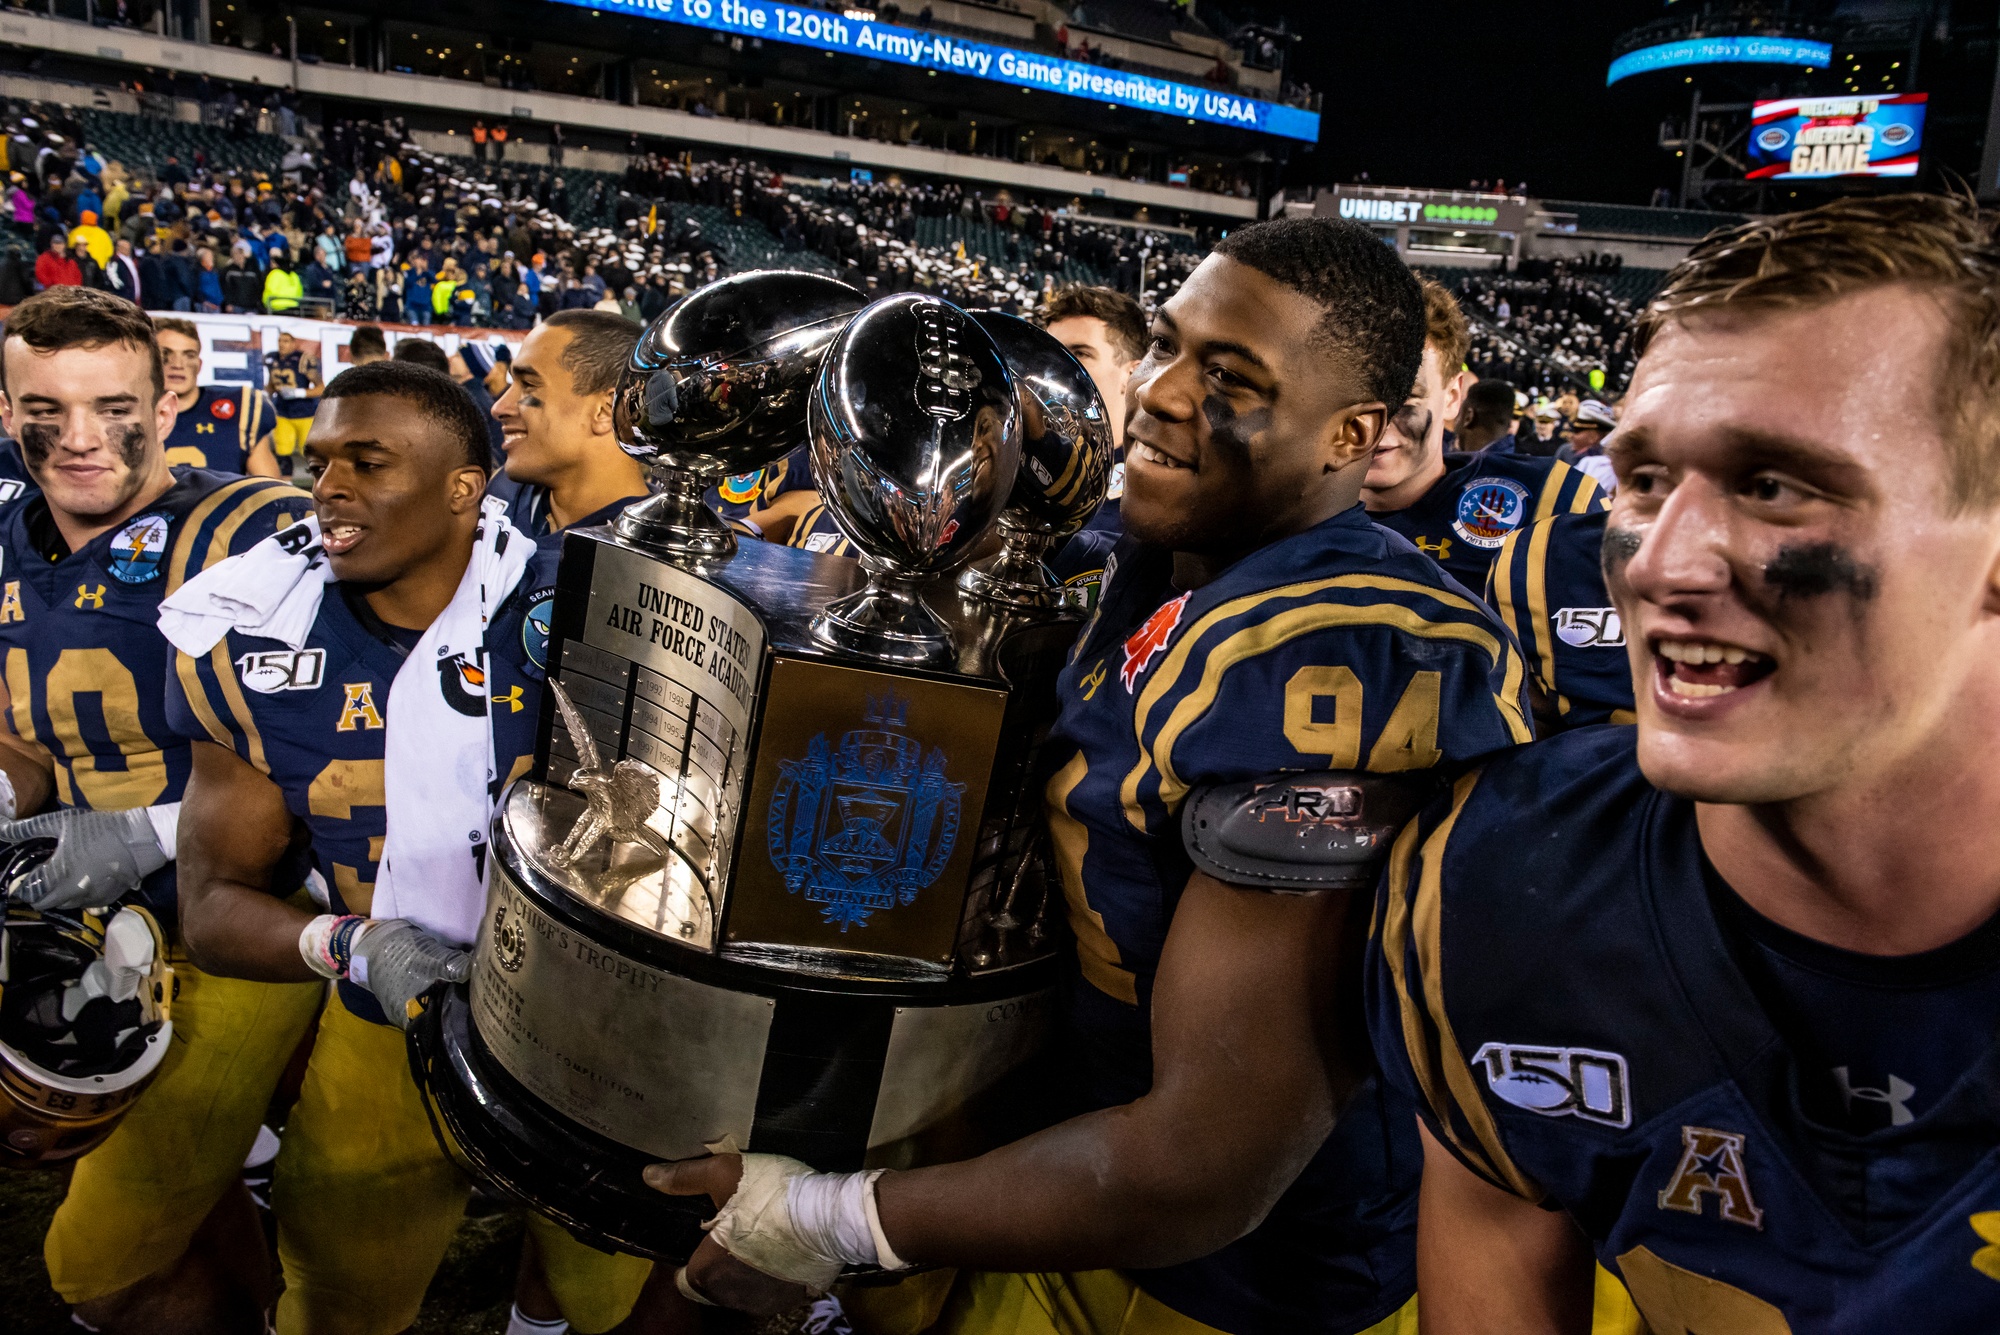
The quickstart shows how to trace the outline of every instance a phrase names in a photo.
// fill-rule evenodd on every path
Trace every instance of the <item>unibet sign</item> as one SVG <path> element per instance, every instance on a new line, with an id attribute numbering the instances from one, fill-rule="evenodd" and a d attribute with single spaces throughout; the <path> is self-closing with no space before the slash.
<path id="1" fill-rule="evenodd" d="M 1518 229 L 1523 224 L 1525 211 L 1522 205 L 1510 203 L 1503 222 L 1503 209 L 1492 205 L 1426 201 L 1422 199 L 1386 198 L 1349 194 L 1341 192 L 1332 210 L 1340 217 L 1364 222 L 1398 224 L 1428 224 L 1461 228 L 1469 227 Z M 1323 195 L 1318 208 L 1325 212 L 1333 202 Z"/>

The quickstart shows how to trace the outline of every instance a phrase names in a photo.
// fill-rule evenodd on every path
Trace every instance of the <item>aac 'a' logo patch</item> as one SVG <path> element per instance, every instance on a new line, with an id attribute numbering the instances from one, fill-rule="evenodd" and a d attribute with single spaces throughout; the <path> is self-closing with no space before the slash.
<path id="1" fill-rule="evenodd" d="M 220 395 L 211 400 L 209 407 L 210 414 L 217 419 L 225 421 L 233 419 L 239 409 L 234 398 Z"/>
<path id="2" fill-rule="evenodd" d="M 1159 608 L 1125 643 L 1123 661 L 1120 671 L 1120 681 L 1129 694 L 1135 690 L 1137 679 L 1167 647 L 1184 611 L 1190 595 L 1184 594 Z"/>
<path id="3" fill-rule="evenodd" d="M 1704 1202 L 1710 1195 L 1717 1199 L 1721 1219 L 1761 1230 L 1763 1211 L 1753 1203 L 1745 1162 L 1746 1136 L 1741 1133 L 1696 1126 L 1683 1126 L 1683 1149 L 1671 1181 L 1657 1196 L 1658 1208 L 1699 1215 L 1704 1214 Z"/>
<path id="4" fill-rule="evenodd" d="M 1480 548 L 1490 550 L 1499 549 L 1509 534 L 1522 525 L 1530 509 L 1530 497 L 1526 488 L 1512 479 L 1486 477 L 1471 485 L 1460 496 L 1452 528 L 1462 539 Z"/>
<path id="5" fill-rule="evenodd" d="M 149 514 L 132 521 L 119 530 L 111 539 L 109 573 L 121 582 L 135 584 L 147 582 L 160 574 L 169 535 L 169 520 L 165 515 Z"/>
<path id="6" fill-rule="evenodd" d="M 1488 1042 L 1475 1053 L 1472 1063 L 1484 1066 L 1487 1083 L 1495 1096 L 1511 1105 L 1549 1117 L 1571 1116 L 1621 1129 L 1632 1123 L 1627 1062 L 1620 1054 L 1582 1048 L 1546 1047 Z"/>
<path id="7" fill-rule="evenodd" d="M 246 653 L 237 660 L 239 679 L 246 689 L 265 694 L 315 689 L 322 684 L 325 653 L 324 649 L 258 651 Z"/>
<path id="8" fill-rule="evenodd" d="M 549 642 L 552 630 L 552 608 L 555 592 L 553 588 L 536 591 L 531 597 L 530 604 L 523 621 L 522 634 L 523 649 L 529 660 L 537 670 L 546 672 Z"/>

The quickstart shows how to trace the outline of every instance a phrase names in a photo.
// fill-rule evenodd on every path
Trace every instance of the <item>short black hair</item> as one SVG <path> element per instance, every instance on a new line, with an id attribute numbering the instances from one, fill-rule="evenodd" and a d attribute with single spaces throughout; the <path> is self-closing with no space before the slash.
<path id="1" fill-rule="evenodd" d="M 387 349 L 385 334 L 380 327 L 372 324 L 364 324 L 355 328 L 349 343 L 351 352 L 358 353 L 362 352 L 386 355 Z"/>
<path id="2" fill-rule="evenodd" d="M 325 386 L 323 401 L 380 394 L 404 399 L 427 417 L 460 439 L 467 462 L 490 476 L 493 464 L 485 419 L 466 391 L 443 372 L 405 360 L 384 360 L 347 368 Z"/>
<path id="3" fill-rule="evenodd" d="M 1317 332 L 1354 374 L 1364 401 L 1379 401 L 1395 409 L 1408 398 L 1421 365 L 1426 333 L 1425 301 L 1420 282 L 1391 247 L 1369 229 L 1349 220 L 1306 217 L 1276 219 L 1235 230 L 1214 247 L 1214 253 L 1255 269 L 1321 306 L 1325 313 Z"/>
<path id="4" fill-rule="evenodd" d="M 560 359 L 571 375 L 575 393 L 584 396 L 594 395 L 615 388 L 643 332 L 641 325 L 619 314 L 591 309 L 571 309 L 554 313 L 543 321 L 547 326 L 568 330 L 571 338 Z"/>
<path id="5" fill-rule="evenodd" d="M 1515 386 L 1503 379 L 1486 378 L 1478 381 L 1468 389 L 1464 409 L 1466 422 L 1484 427 L 1500 427 L 1510 422 L 1515 415 L 1517 402 Z"/>
<path id="6" fill-rule="evenodd" d="M 448 374 L 449 362 L 445 352 L 435 343 L 423 337 L 407 336 L 398 341 L 392 359 L 397 362 L 412 364 Z"/>

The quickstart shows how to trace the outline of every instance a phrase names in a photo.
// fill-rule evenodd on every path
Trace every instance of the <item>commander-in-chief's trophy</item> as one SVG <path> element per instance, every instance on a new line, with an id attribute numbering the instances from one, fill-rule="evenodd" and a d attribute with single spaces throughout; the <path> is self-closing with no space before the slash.
<path id="1" fill-rule="evenodd" d="M 1053 684 L 1078 627 L 1049 594 L 1039 555 L 1101 500 L 1111 449 L 1102 406 L 1080 364 L 1033 326 L 912 293 L 876 301 L 820 275 L 764 271 L 711 284 L 664 313 L 643 339 L 616 394 L 620 443 L 655 468 L 657 494 L 610 527 L 568 534 L 548 629 L 549 688 L 535 768 L 505 793 L 494 825 L 492 891 L 469 985 L 445 990 L 413 1029 L 413 1056 L 442 1140 L 469 1165 L 596 1245 L 673 1259 L 692 1252 L 707 1202 L 664 1197 L 643 1186 L 641 1168 L 721 1144 L 792 1155 L 825 1170 L 910 1166 L 971 1155 L 1020 1133 L 1036 1114 L 1029 1066 L 1044 1041 L 1057 969 L 1050 929 L 1060 892 L 1041 852 L 1039 749 L 1056 713 Z M 699 498 L 715 476 L 771 462 L 806 435 L 816 484 L 861 560 L 734 538 Z M 955 575 L 974 557 L 984 569 L 962 588 Z"/>

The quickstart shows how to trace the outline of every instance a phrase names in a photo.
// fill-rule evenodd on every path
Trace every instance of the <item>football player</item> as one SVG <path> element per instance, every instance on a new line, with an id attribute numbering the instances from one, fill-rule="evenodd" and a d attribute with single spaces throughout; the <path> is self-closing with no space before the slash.
<path id="1" fill-rule="evenodd" d="M 1508 536 L 1531 521 L 1559 512 L 1582 512 L 1606 505 L 1596 482 L 1568 465 L 1551 459 L 1496 452 L 1446 453 L 1444 430 L 1460 413 L 1472 377 L 1461 369 L 1470 342 L 1465 318 L 1447 289 L 1425 279 L 1427 338 L 1425 357 L 1411 396 L 1398 410 L 1378 449 L 1361 496 L 1371 519 L 1407 537 L 1469 590 L 1483 590 L 1493 559 Z"/>
<path id="2" fill-rule="evenodd" d="M 248 559 L 296 559 L 284 576 L 308 585 L 333 572 L 295 643 L 264 621 L 221 631 L 206 652 L 178 654 L 167 692 L 168 712 L 196 753 L 183 824 L 182 921 L 191 954 L 221 975 L 283 982 L 336 979 L 275 1167 L 272 1203 L 286 1285 L 277 1310 L 277 1330 L 390 1335 L 410 1325 L 462 1213 L 470 1183 L 438 1147 L 411 1076 L 401 1029 L 412 1000 L 438 979 L 466 977 L 468 937 L 379 912 L 384 846 L 398 837 L 388 824 L 390 687 L 397 685 L 395 719 L 423 727 L 419 693 L 437 689 L 453 711 L 485 715 L 473 753 L 440 751 L 437 774 L 490 776 L 491 792 L 529 765 L 542 675 L 525 652 L 523 620 L 533 590 L 553 586 L 553 554 L 530 549 L 485 494 L 489 464 L 485 422 L 447 375 L 392 360 L 345 371 L 328 387 L 305 447 L 318 528 L 301 522 Z M 273 893 L 289 845 L 302 837 L 331 892 L 331 914 L 314 915 Z M 482 648 L 448 655 L 423 642 L 469 585 L 481 588 Z M 400 884 L 397 905 L 423 905 L 423 887 Z M 527 565 L 514 571 L 502 564 L 510 546 Z M 423 670 L 398 683 L 409 656 Z M 483 906 L 477 875 L 465 869 L 471 892 Z"/>
<path id="3" fill-rule="evenodd" d="M 318 355 L 304 345 L 287 329 L 278 332 L 276 350 L 266 358 L 266 386 L 274 402 L 276 415 L 273 424 L 273 448 L 281 470 L 289 475 L 313 421 L 318 399 L 323 389 Z"/>
<path id="4" fill-rule="evenodd" d="M 819 503 L 810 466 L 808 445 L 801 443 L 775 462 L 753 472 L 727 477 L 707 494 L 708 502 L 738 531 L 766 541 L 786 543 L 798 529 L 800 517 Z"/>
<path id="5" fill-rule="evenodd" d="M 563 529 L 611 523 L 626 506 L 647 495 L 640 463 L 618 447 L 613 425 L 613 400 L 618 380 L 642 331 L 636 323 L 608 312 L 577 310 L 558 313 L 531 331 L 512 360 L 512 381 L 491 410 L 503 431 L 506 475 L 494 479 L 490 492 L 507 501 L 509 520 L 559 556 Z M 520 1329 L 539 1333 L 568 1327 L 588 1335 L 610 1329 L 625 1318 L 652 1268 L 649 1261 L 592 1250 L 539 1214 L 529 1215 L 512 1320 Z M 552 587 L 532 591 L 522 627 L 523 645 L 535 670 L 545 670 Z M 685 1302 L 667 1285 L 658 1300 L 680 1306 Z"/>
<path id="6" fill-rule="evenodd" d="M 199 332 L 193 321 L 157 315 L 153 320 L 168 392 L 179 405 L 171 434 L 166 439 L 166 462 L 221 472 L 278 477 L 281 473 L 273 447 L 273 414 L 265 393 L 251 385 L 198 385 L 203 360 Z"/>
<path id="7" fill-rule="evenodd" d="M 1640 360 L 1610 452 L 1620 483 L 1602 548 L 1607 584 L 1621 618 L 1637 704 L 1637 727 L 1571 731 L 1466 774 L 1397 840 L 1376 916 L 1368 995 L 1377 1051 L 1390 1078 L 1420 1101 L 1426 1145 L 1419 1238 L 1426 1332 L 1584 1332 L 1590 1321 L 1592 1256 L 1618 1272 L 1651 1331 L 1989 1331 L 2000 1327 L 2000 1044 L 2000 823 L 1992 734 L 2000 715 L 2000 342 L 2000 252 L 1992 224 L 1965 196 L 1856 197 L 1721 232 L 1696 247 L 1640 316 Z"/>
<path id="8" fill-rule="evenodd" d="M 1110 288 L 1072 285 L 1056 290 L 1038 313 L 1039 323 L 1079 360 L 1102 396 L 1113 434 L 1113 467 L 1105 501 L 1085 529 L 1118 532 L 1119 503 L 1123 494 L 1125 427 L 1129 410 L 1128 383 L 1145 351 L 1147 331 L 1144 313 L 1134 298 Z"/>
<path id="9" fill-rule="evenodd" d="M 47 909 L 107 904 L 133 894 L 171 924 L 175 898 L 176 811 L 192 764 L 187 744 L 167 724 L 161 687 L 173 658 L 155 623 L 160 600 L 190 576 L 260 541 L 302 511 L 299 492 L 276 482 L 169 468 L 163 444 L 177 417 L 150 321 L 130 303 L 105 292 L 65 286 L 29 298 L 11 311 L 0 350 L 1 416 L 41 488 L 0 507 L 0 663 L 8 728 L 0 730 L 1 812 L 23 818 L 0 823 L 0 841 L 52 835 L 58 850 L 20 893 Z M 84 1324 L 107 1331 L 260 1331 L 271 1280 L 257 1217 L 239 1176 L 281 1072 L 318 1010 L 321 988 L 250 983 L 205 974 L 175 952 L 174 1045 L 157 1078 L 109 1140 L 79 1162 L 44 1245 L 52 1283 Z"/>
<path id="10" fill-rule="evenodd" d="M 613 420 L 613 399 L 619 378 L 642 331 L 634 322 L 609 312 L 576 310 L 557 313 L 531 331 L 513 358 L 512 382 L 491 409 L 502 430 L 505 475 L 494 479 L 493 493 L 507 502 L 509 520 L 531 538 L 611 522 L 628 505 L 648 495 L 641 463 L 618 447 Z"/>
<path id="11" fill-rule="evenodd" d="M 690 1291 L 739 1305 L 773 1304 L 829 1282 L 843 1264 L 961 1266 L 940 1330 L 954 1331 L 1414 1332 L 1416 1132 L 1409 1105 L 1384 1097 L 1359 1034 L 1327 1017 L 1336 998 L 1355 996 L 1370 874 L 1353 882 L 1362 894 L 1269 895 L 1264 872 L 1214 859 L 1203 819 L 1183 819 L 1191 787 L 1233 782 L 1241 805 L 1267 804 L 1281 846 L 1293 824 L 1373 811 L 1381 793 L 1527 739 L 1520 658 L 1491 612 L 1401 538 L 1369 522 L 1358 496 L 1389 415 L 1405 400 L 1425 349 L 1424 302 L 1415 277 L 1363 226 L 1331 219 L 1285 219 L 1234 231 L 1161 309 L 1132 385 L 1123 527 L 1100 603 L 1062 675 L 1047 814 L 1078 958 L 1063 1037 L 1086 1114 L 969 1162 L 884 1174 L 820 1174 L 773 1155 L 721 1156 L 648 1169 L 659 1189 L 713 1195 L 723 1212 L 685 1274 Z M 1279 802 L 1290 775 L 1323 768 L 1350 772 Z M 856 1294 L 864 1325 L 876 1299 Z"/>
<path id="12" fill-rule="evenodd" d="M 1484 596 L 1518 640 L 1528 665 L 1539 737 L 1573 727 L 1602 723 L 1630 724 L 1635 721 L 1633 690 L 1621 620 L 1606 591 L 1600 560 L 1607 512 L 1594 508 L 1581 513 L 1559 512 L 1512 533 L 1504 543 L 1490 573 Z"/>

